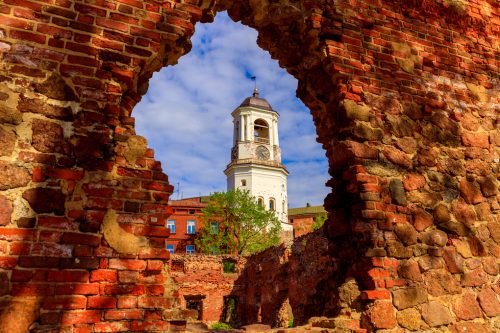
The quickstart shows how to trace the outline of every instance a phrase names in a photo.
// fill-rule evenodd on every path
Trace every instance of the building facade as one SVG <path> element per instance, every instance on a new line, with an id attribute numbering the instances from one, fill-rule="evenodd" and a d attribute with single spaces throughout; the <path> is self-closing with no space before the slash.
<path id="1" fill-rule="evenodd" d="M 259 97 L 258 89 L 254 89 L 254 95 L 245 99 L 232 113 L 234 127 L 233 134 L 233 146 L 231 152 L 231 160 L 224 172 L 227 178 L 227 190 L 239 189 L 249 191 L 256 199 L 259 204 L 276 212 L 276 215 L 281 222 L 282 228 L 285 232 L 292 232 L 292 226 L 288 223 L 287 212 L 287 177 L 289 173 L 281 162 L 281 150 L 279 145 L 278 126 L 279 115 L 265 99 Z"/>
<path id="2" fill-rule="evenodd" d="M 316 223 L 319 223 L 320 219 L 324 222 L 327 213 L 323 206 L 310 206 L 309 203 L 306 207 L 292 208 L 288 209 L 288 218 L 290 223 L 293 227 L 293 237 L 297 238 L 305 234 L 309 233 L 313 230 Z"/>
<path id="3" fill-rule="evenodd" d="M 201 209 L 207 205 L 209 197 L 205 196 L 169 201 L 169 205 L 172 209 L 172 213 L 166 221 L 166 227 L 170 229 L 170 235 L 166 242 L 166 249 L 171 253 L 180 253 L 192 254 L 196 252 L 195 244 L 194 242 L 197 231 L 202 227 L 203 223 Z"/>

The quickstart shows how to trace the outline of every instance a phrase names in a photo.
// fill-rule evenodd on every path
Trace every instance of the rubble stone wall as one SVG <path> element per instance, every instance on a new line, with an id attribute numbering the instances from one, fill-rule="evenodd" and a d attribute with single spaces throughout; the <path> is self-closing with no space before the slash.
<path id="1" fill-rule="evenodd" d="M 259 31 L 258 44 L 299 80 L 297 94 L 311 110 L 319 138 L 329 158 L 332 193 L 324 200 L 329 217 L 325 228 L 330 258 L 340 269 L 326 284 L 342 290 L 343 283 L 355 284 L 363 304 L 349 303 L 337 313 L 347 319 L 359 312 L 356 325 L 370 331 L 494 331 L 499 329 L 499 284 L 500 231 L 499 210 L 500 123 L 499 48 L 500 12 L 498 0 L 282 0 L 4 0 L 0 5 L 0 271 L 1 330 L 8 332 L 41 332 L 160 331 L 170 329 L 164 312 L 178 305 L 170 292 L 164 247 L 166 204 L 172 189 L 145 140 L 135 135 L 132 109 L 146 91 L 151 73 L 174 63 L 191 48 L 189 39 L 197 22 L 210 22 L 217 11 L 227 9 L 231 18 Z M 314 305 L 313 299 L 304 299 L 304 304 Z"/>

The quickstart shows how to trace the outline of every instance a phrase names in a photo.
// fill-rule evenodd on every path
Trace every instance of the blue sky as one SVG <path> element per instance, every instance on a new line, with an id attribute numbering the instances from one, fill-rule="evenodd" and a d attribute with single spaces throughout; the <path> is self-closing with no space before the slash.
<path id="1" fill-rule="evenodd" d="M 148 92 L 134 110 L 138 134 L 147 138 L 149 147 L 155 149 L 155 158 L 162 162 L 163 170 L 168 174 L 170 183 L 181 190 L 171 198 L 199 196 L 226 190 L 226 178 L 223 171 L 230 160 L 233 128 L 231 113 L 244 99 L 252 94 L 254 82 L 249 78 L 256 75 L 261 97 L 265 98 L 280 115 L 279 132 L 283 161 L 290 173 L 288 180 L 288 194 L 290 207 L 304 206 L 308 203 L 320 206 L 329 190 L 324 185 L 328 177 L 328 166 L 324 152 L 315 139 L 316 135 L 310 111 L 295 96 L 297 81 L 273 60 L 268 53 L 257 46 L 257 31 L 230 20 L 226 13 L 219 13 L 212 24 L 197 24 L 195 34 L 192 39 L 193 47 L 192 51 L 180 59 L 177 65 L 164 68 L 151 79 Z"/>

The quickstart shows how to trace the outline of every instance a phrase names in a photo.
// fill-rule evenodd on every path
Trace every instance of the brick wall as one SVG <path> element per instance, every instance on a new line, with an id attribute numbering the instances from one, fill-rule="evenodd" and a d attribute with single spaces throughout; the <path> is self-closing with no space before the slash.
<path id="1" fill-rule="evenodd" d="M 200 298 L 202 305 L 200 311 L 202 313 L 185 312 L 188 317 L 195 320 L 199 319 L 206 322 L 214 322 L 225 321 L 224 314 L 224 297 L 230 296 L 234 296 L 241 302 L 244 287 L 239 276 L 244 269 L 246 261 L 245 258 L 227 255 L 208 255 L 197 254 L 193 255 L 172 255 L 170 269 L 172 282 L 175 284 L 175 295 L 178 299 L 181 308 L 186 309 L 186 299 L 193 298 Z M 234 264 L 234 271 L 230 271 L 224 272 L 223 264 L 226 260 Z"/>
<path id="2" fill-rule="evenodd" d="M 329 251 L 330 261 L 343 268 L 325 283 L 339 289 L 352 278 L 361 295 L 341 314 L 360 313 L 356 324 L 370 331 L 438 331 L 442 326 L 454 332 L 499 330 L 498 282 L 500 249 L 499 192 L 499 36 L 500 14 L 497 0 L 428 0 L 420 1 L 370 0 L 293 0 L 285 2 L 254 1 L 136 0 L 4 0 L 0 6 L 0 283 L 2 331 L 23 332 L 34 322 L 32 331 L 45 332 L 54 329 L 67 332 L 164 330 L 170 327 L 162 312 L 177 305 L 169 290 L 164 251 L 166 204 L 172 189 L 145 140 L 135 135 L 132 109 L 144 93 L 152 73 L 163 66 L 175 64 L 180 56 L 188 52 L 195 22 L 208 22 L 218 10 L 228 9 L 231 18 L 259 30 L 258 44 L 299 80 L 297 94 L 311 110 L 320 141 L 329 157 L 332 193 L 324 201 L 330 216 L 325 228 L 331 247 L 342 251 Z M 306 319 L 310 306 L 296 316 Z M 123 320 L 124 310 L 132 312 Z M 304 304 L 315 304 L 306 298 Z"/>

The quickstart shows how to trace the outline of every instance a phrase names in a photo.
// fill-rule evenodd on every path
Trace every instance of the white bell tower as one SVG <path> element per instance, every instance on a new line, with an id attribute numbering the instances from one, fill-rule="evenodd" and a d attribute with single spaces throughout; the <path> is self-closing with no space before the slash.
<path id="1" fill-rule="evenodd" d="M 293 227 L 288 222 L 287 180 L 288 172 L 281 162 L 281 153 L 278 136 L 278 121 L 279 115 L 265 99 L 259 97 L 258 89 L 254 89 L 253 96 L 246 98 L 231 114 L 233 118 L 234 130 L 233 147 L 231 151 L 231 161 L 224 172 L 227 177 L 227 190 L 237 189 L 247 190 L 256 198 L 257 203 L 275 212 L 281 223 L 283 231 L 288 232 L 293 231 Z"/>

